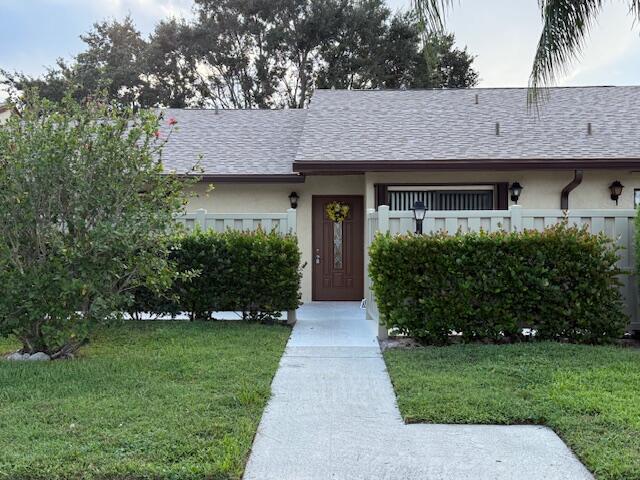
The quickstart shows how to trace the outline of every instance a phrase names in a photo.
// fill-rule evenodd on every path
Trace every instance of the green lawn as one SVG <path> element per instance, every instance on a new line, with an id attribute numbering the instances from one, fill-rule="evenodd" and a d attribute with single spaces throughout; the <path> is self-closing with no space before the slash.
<path id="1" fill-rule="evenodd" d="M 544 343 L 513 345 L 469 345 L 387 350 L 384 355 L 396 392 L 402 414 L 408 422 L 505 424 L 531 423 L 548 425 L 558 433 L 599 479 L 640 479 L 640 350 L 615 347 L 597 347 Z"/>
<path id="2" fill-rule="evenodd" d="M 230 322 L 130 322 L 122 326 L 101 330 L 75 360 L 38 363 L 0 361 L 0 479 L 233 479 L 241 477 L 257 426 L 270 394 L 270 384 L 290 333 L 290 328 Z M 9 352 L 17 346 L 0 340 L 0 352 Z"/>

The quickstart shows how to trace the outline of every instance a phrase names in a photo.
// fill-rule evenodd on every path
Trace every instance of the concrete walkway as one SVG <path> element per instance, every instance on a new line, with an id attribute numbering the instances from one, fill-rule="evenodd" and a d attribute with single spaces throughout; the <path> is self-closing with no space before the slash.
<path id="1" fill-rule="evenodd" d="M 273 383 L 273 395 L 262 418 L 245 474 L 245 480 L 410 479 L 476 480 L 491 479 L 572 479 L 589 479 L 593 478 L 555 433 L 548 428 L 536 426 L 405 425 L 401 418 L 390 381 L 376 338 L 376 326 L 367 321 L 356 303 L 323 303 L 306 304 L 299 312 L 299 318 Z"/>

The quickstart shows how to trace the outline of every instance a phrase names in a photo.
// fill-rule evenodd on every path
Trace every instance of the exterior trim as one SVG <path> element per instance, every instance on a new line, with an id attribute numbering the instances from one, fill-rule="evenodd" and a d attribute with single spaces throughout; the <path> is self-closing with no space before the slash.
<path id="1" fill-rule="evenodd" d="M 197 177 L 203 182 L 230 183 L 240 183 L 244 184 L 251 183 L 255 184 L 270 183 L 305 183 L 305 175 L 295 174 L 267 175 L 260 175 L 256 174 L 252 175 L 209 175 L 205 174 L 201 175 L 193 174 L 194 175 L 180 175 L 183 177 Z"/>
<path id="2" fill-rule="evenodd" d="M 496 184 L 496 210 L 509 210 L 509 182 L 500 182 Z"/>
<path id="3" fill-rule="evenodd" d="M 404 171 L 447 170 L 477 170 L 492 169 L 511 170 L 534 169 L 572 170 L 577 169 L 638 169 L 640 165 L 640 158 L 584 159 L 586 158 L 530 159 L 442 159 L 407 161 L 403 160 L 365 161 L 294 161 L 292 171 L 304 174 L 334 172 L 350 173 Z"/>

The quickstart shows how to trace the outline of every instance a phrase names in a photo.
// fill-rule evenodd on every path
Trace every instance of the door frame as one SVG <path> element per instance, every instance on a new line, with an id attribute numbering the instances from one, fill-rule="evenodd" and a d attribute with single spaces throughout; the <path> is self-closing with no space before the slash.
<path id="1" fill-rule="evenodd" d="M 317 284 L 316 277 L 316 265 L 314 260 L 316 247 L 316 235 L 318 226 L 315 220 L 314 215 L 315 210 L 314 205 L 316 201 L 321 201 L 326 199 L 347 198 L 359 198 L 362 203 L 362 211 L 360 212 L 362 220 L 362 241 L 360 245 L 354 244 L 354 250 L 357 249 L 361 252 L 362 263 L 361 274 L 361 283 L 358 287 L 364 297 L 365 273 L 364 274 L 365 263 L 365 247 L 364 238 L 366 223 L 366 211 L 365 196 L 360 194 L 321 194 L 317 195 L 312 195 L 311 216 L 311 265 L 312 301 L 334 301 L 332 300 L 318 300 Z"/>

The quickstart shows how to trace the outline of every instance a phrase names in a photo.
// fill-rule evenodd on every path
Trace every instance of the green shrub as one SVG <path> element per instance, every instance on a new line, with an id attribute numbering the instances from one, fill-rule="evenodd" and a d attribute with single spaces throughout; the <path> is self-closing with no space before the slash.
<path id="1" fill-rule="evenodd" d="M 370 273 L 379 310 L 386 326 L 429 343 L 447 343 L 452 332 L 460 333 L 464 341 L 501 341 L 521 338 L 524 327 L 536 328 L 538 339 L 566 339 L 577 342 L 601 343 L 620 336 L 627 322 L 619 290 L 617 246 L 605 235 L 593 235 L 584 230 L 560 224 L 542 232 L 530 231 L 519 233 L 473 233 L 448 236 L 442 233 L 431 235 L 378 235 L 370 248 Z"/>
<path id="2" fill-rule="evenodd" d="M 155 111 L 138 111 L 97 101 L 77 103 L 68 95 L 60 103 L 51 103 L 30 92 L 16 105 L 22 114 L 12 116 L 0 129 L 0 337 L 12 336 L 18 339 L 25 353 L 45 352 L 56 358 L 68 356 L 80 348 L 96 326 L 117 320 L 129 302 L 131 289 L 142 286 L 167 286 L 173 277 L 168 261 L 167 232 L 173 231 L 176 225 L 174 215 L 183 208 L 185 181 L 173 175 L 162 175 L 161 155 L 164 142 L 155 135 L 160 127 L 160 118 Z"/>
<path id="3" fill-rule="evenodd" d="M 269 233 L 259 230 L 254 232 L 228 231 L 220 233 L 211 230 L 197 231 L 175 238 L 170 257 L 181 277 L 174 284 L 171 290 L 155 296 L 149 290 L 141 291 L 136 294 L 138 310 L 161 314 L 183 312 L 188 312 L 192 318 L 208 319 L 214 311 L 241 311 L 245 318 L 256 320 L 277 317 L 281 311 L 297 308 L 300 302 L 300 255 L 296 237 L 289 235 L 283 236 L 273 232 Z"/>

